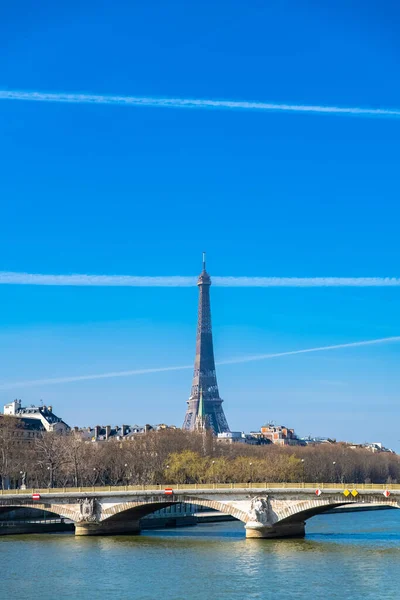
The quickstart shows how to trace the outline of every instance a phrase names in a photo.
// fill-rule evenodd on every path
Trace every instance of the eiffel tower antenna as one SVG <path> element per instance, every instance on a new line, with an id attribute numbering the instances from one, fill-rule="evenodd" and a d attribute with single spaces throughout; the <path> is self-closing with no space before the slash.
<path id="1" fill-rule="evenodd" d="M 184 430 L 192 431 L 196 429 L 196 424 L 200 409 L 210 428 L 216 434 L 230 431 L 222 406 L 223 401 L 220 397 L 217 383 L 213 345 L 210 302 L 210 293 L 211 279 L 206 270 L 205 253 L 203 253 L 203 269 L 198 279 L 199 297 L 195 364 L 191 392 L 183 426 Z"/>

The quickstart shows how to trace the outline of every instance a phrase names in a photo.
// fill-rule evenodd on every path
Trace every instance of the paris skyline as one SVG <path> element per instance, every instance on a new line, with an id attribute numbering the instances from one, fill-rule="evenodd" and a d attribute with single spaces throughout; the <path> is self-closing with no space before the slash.
<path id="1" fill-rule="evenodd" d="M 177 379 L 182 379 L 179 371 L 185 371 L 193 367 L 190 365 L 173 365 L 162 367 L 151 367 L 130 371 L 113 371 L 106 373 L 92 373 L 91 375 L 83 374 L 70 377 L 64 377 L 38 380 L 36 379 L 24 381 L 4 382 L 4 380 L 0 382 L 0 392 L 4 398 L 10 399 L 11 395 L 18 392 L 19 396 L 24 398 L 25 404 L 27 397 L 31 396 L 33 402 L 37 401 L 38 395 L 34 396 L 36 387 L 37 391 L 44 392 L 52 390 L 50 401 L 54 403 L 52 399 L 54 396 L 54 390 L 69 384 L 75 384 L 78 388 L 76 393 L 78 398 L 81 393 L 80 386 L 84 387 L 89 386 L 94 384 L 97 389 L 96 380 L 122 378 L 129 378 L 138 375 L 148 379 L 153 375 L 157 375 L 171 381 L 169 386 L 173 387 L 172 378 Z M 391 336 L 382 338 L 375 338 L 368 340 L 360 340 L 324 346 L 319 346 L 311 348 L 299 348 L 292 350 L 285 350 L 276 353 L 262 354 L 237 355 L 236 357 L 227 358 L 220 360 L 217 359 L 216 364 L 227 367 L 237 365 L 239 369 L 243 366 L 245 370 L 248 363 L 256 362 L 262 369 L 262 361 L 270 359 L 278 359 L 278 369 L 280 368 L 279 359 L 299 355 L 299 358 L 305 358 L 300 355 L 310 355 L 314 363 L 319 364 L 323 363 L 328 354 L 328 363 L 336 361 L 335 354 L 341 352 L 350 352 L 350 356 L 356 361 L 360 361 L 362 357 L 362 352 L 367 350 L 371 356 L 371 349 L 376 357 L 380 357 L 387 355 L 387 347 L 396 346 L 400 340 L 400 336 Z M 154 415 L 154 419 L 160 422 L 164 421 L 169 423 L 173 422 L 167 418 L 170 414 L 177 414 L 177 407 L 171 403 L 165 412 L 165 407 L 156 413 L 146 407 L 144 409 L 143 415 Z M 279 421 L 295 427 L 296 414 L 296 410 L 290 409 L 290 401 L 287 410 L 285 405 L 280 408 L 281 414 L 287 416 Z M 342 392 L 340 388 L 346 385 L 344 382 L 328 379 L 319 379 L 320 389 L 338 388 L 337 396 Z M 116 421 L 126 421 L 126 414 L 137 416 L 140 412 L 140 402 L 135 398 L 133 403 L 133 407 L 129 407 L 127 411 L 119 413 L 120 419 L 113 419 Z M 240 405 L 236 404 L 237 415 L 239 415 L 239 423 L 246 423 L 246 414 L 253 409 L 251 403 L 245 402 L 245 411 L 242 411 Z M 70 412 L 70 419 L 73 424 L 77 423 L 79 418 L 79 425 L 83 424 L 79 415 L 83 412 L 79 409 Z M 91 413 L 91 419 L 96 419 L 101 412 L 101 406 L 99 411 L 98 406 L 92 404 Z M 118 412 L 119 406 L 112 397 L 112 412 L 114 415 Z M 331 426 L 327 435 L 340 438 L 340 434 L 333 435 L 334 430 Z M 322 432 L 309 430 L 312 435 L 325 434 L 326 429 Z M 110 420 L 110 409 L 103 412 L 106 419 Z M 303 435 L 306 435 L 306 431 L 296 426 L 296 430 Z M 229 399 L 226 408 L 229 419 L 230 404 Z M 353 428 L 355 420 L 353 416 L 349 422 Z M 126 406 L 126 398 L 121 398 L 121 404 Z M 40 394 L 45 397 L 45 402 L 50 403 L 47 399 L 50 395 Z M 185 377 L 188 385 L 189 379 L 189 375 L 186 371 Z M 113 382 L 108 387 L 106 382 L 106 387 L 112 390 L 114 386 Z M 70 394 L 71 403 L 74 403 L 74 396 Z M 261 424 L 260 420 L 256 426 L 251 428 L 254 430 Z M 192 335 L 194 343 L 195 328 L 193 328 Z M 263 420 L 275 420 L 269 416 Z M 277 414 L 275 409 L 271 406 L 274 411 L 273 417 Z M 180 402 L 181 414 L 182 410 L 183 402 Z M 362 427 L 357 435 L 362 435 Z M 376 365 L 376 358 L 373 358 L 373 364 Z M 68 414 L 68 406 L 69 402 L 67 401 L 66 406 Z M 166 418 L 158 418 L 159 415 L 165 416 Z M 273 372 L 273 366 L 269 371 L 269 373 Z M 333 361 L 329 360 L 332 353 Z M 23 288 L 29 290 L 29 285 Z M 149 418 L 145 418 L 144 421 L 149 421 Z M 312 418 L 307 421 L 312 423 Z M 192 308 L 194 314 L 194 304 Z M 118 382 L 115 387 L 119 387 Z M 134 382 L 132 387 L 136 387 Z M 355 434 L 353 430 L 353 440 Z M 205 265 L 203 261 L 203 270 Z M 239 429 L 245 429 L 244 426 Z M 282 386 L 282 382 L 278 385 Z"/>
<path id="2" fill-rule="evenodd" d="M 326 435 L 359 441 L 380 440 L 399 450 L 398 433 L 400 375 L 398 367 L 400 348 L 398 342 L 345 346 L 400 335 L 397 283 L 386 286 L 387 278 L 399 278 L 398 207 L 399 119 L 372 111 L 397 111 L 400 106 L 397 41 L 388 30 L 384 13 L 360 3 L 360 14 L 371 11 L 367 26 L 361 27 L 347 3 L 338 2 L 336 16 L 325 6 L 316 5 L 306 14 L 296 3 L 258 6 L 256 13 L 243 11 L 239 3 L 222 3 L 219 10 L 199 10 L 189 18 L 176 1 L 168 4 L 168 15 L 156 17 L 148 5 L 128 6 L 117 3 L 112 8 L 90 3 L 78 9 L 70 4 L 36 12 L 7 5 L 0 29 L 5 51 L 0 54 L 1 202 L 0 269 L 0 400 L 6 403 L 18 396 L 27 404 L 42 400 L 73 425 L 93 422 L 154 421 L 181 424 L 191 384 L 197 312 L 196 277 L 202 250 L 206 249 L 211 277 L 214 344 L 220 390 L 231 430 L 256 429 L 268 419 L 294 427 L 301 434 Z M 233 109 L 225 106 L 203 109 L 13 100 L 12 91 L 164 99 L 366 109 L 370 114 Z M 195 279 L 190 287 L 114 287 L 116 276 Z M 104 276 L 111 285 L 25 285 L 31 273 L 51 277 Z M 310 287 L 254 287 L 257 277 L 314 281 Z M 353 281 L 321 288 L 315 278 L 346 278 Z M 90 379 L 86 376 L 146 370 L 147 374 Z M 233 287 L 218 285 L 218 278 L 246 278 Z M 249 356 L 277 354 L 281 357 L 246 362 Z M 343 346 L 332 351 L 294 352 L 332 346 Z M 3 273 L 14 273 L 18 281 L 6 284 Z M 365 285 L 370 278 L 376 278 L 376 287 Z M 37 379 L 48 383 L 25 385 Z"/>

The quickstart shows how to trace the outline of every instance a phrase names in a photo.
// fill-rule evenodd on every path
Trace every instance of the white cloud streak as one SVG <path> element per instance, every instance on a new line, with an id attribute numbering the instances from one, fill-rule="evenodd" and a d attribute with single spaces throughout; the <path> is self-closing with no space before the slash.
<path id="1" fill-rule="evenodd" d="M 392 337 L 381 338 L 370 340 L 362 341 L 326 346 L 304 349 L 283 352 L 270 354 L 262 354 L 252 355 L 245 357 L 229 359 L 219 362 L 218 365 L 225 365 L 257 361 L 287 356 L 325 351 L 374 345 L 400 341 L 400 336 L 390 336 Z"/>
<path id="2" fill-rule="evenodd" d="M 0 284 L 25 285 L 54 286 L 78 286 L 109 287 L 190 287 L 196 285 L 197 278 L 188 276 L 141 276 L 107 275 L 73 274 L 68 275 L 60 274 L 37 274 L 10 272 L 0 272 Z"/>
<path id="3" fill-rule="evenodd" d="M 221 277 L 212 277 L 212 281 L 216 286 L 223 287 L 393 287 L 400 286 L 400 278 L 394 277 L 295 277 L 231 277 L 227 276 Z"/>
<path id="4" fill-rule="evenodd" d="M 120 275 L 60 274 L 38 274 L 11 272 L 0 272 L 0 284 L 17 285 L 60 286 L 125 287 L 191 287 L 196 285 L 197 276 L 142 276 Z M 293 287 L 297 288 L 306 287 L 400 287 L 400 278 L 394 277 L 245 277 L 213 276 L 212 281 L 214 286 L 223 287 Z"/>
<path id="5" fill-rule="evenodd" d="M 78 104 L 90 104 L 113 105 L 140 107 L 207 109 L 238 110 L 269 112 L 284 112 L 341 115 L 372 117 L 400 117 L 400 109 L 394 108 L 379 108 L 345 107 L 313 105 L 302 105 L 294 104 L 223 100 L 145 97 L 104 95 L 97 95 L 81 93 L 51 93 L 31 91 L 0 90 L 0 99 L 7 100 L 12 100 L 46 102 L 56 102 Z"/>
<path id="6" fill-rule="evenodd" d="M 5 383 L 0 384 L 0 389 L 4 390 L 49 385 L 77 382 L 110 378 L 142 375 L 183 370 L 193 369 L 193 365 L 185 365 L 181 366 L 160 367 L 122 371 L 116 371 L 105 373 L 56 378 L 51 378 Z M 296 350 L 277 353 L 260 354 L 223 360 L 216 363 L 219 366 L 245 363 L 302 354 L 312 353 L 359 347 L 398 342 L 400 341 L 400 335 L 390 337 L 326 346 Z"/>
<path id="7" fill-rule="evenodd" d="M 93 380 L 141 375 L 189 369 L 191 369 L 193 365 L 187 365 L 183 366 L 176 366 L 141 369 L 122 371 L 110 372 L 99 374 L 91 374 L 87 375 L 53 378 L 49 378 L 16 382 L 4 383 L 0 384 L 0 389 L 4 390 L 9 389 L 37 386 L 68 383 Z"/>

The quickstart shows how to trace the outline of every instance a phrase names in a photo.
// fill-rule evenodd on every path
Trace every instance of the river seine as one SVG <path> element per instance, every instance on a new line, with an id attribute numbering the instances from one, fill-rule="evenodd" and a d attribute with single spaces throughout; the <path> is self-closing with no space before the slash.
<path id="1" fill-rule="evenodd" d="M 71 534 L 55 534 L 20 536 L 5 536 L 0 538 L 0 598 L 24 600 L 30 599 L 45 600 L 72 599 L 197 600 L 310 599 L 400 599 L 400 510 L 380 511 L 320 516 L 310 520 L 307 525 L 307 538 L 298 540 L 245 540 L 242 523 L 230 522 L 169 530 L 146 531 L 140 536 L 98 537 L 75 537 Z"/>

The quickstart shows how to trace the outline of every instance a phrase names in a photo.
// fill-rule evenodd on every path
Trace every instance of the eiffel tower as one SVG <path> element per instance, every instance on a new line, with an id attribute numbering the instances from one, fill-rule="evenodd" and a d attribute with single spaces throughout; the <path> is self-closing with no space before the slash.
<path id="1" fill-rule="evenodd" d="M 230 431 L 222 406 L 223 401 L 220 397 L 217 382 L 214 357 L 211 320 L 210 299 L 210 292 L 211 280 L 206 270 L 205 253 L 203 253 L 203 269 L 198 280 L 199 293 L 198 316 L 196 347 L 196 353 L 192 386 L 187 409 L 183 426 L 184 430 L 193 431 L 197 428 L 199 412 L 201 410 L 201 419 L 207 422 L 209 428 L 216 434 Z"/>

